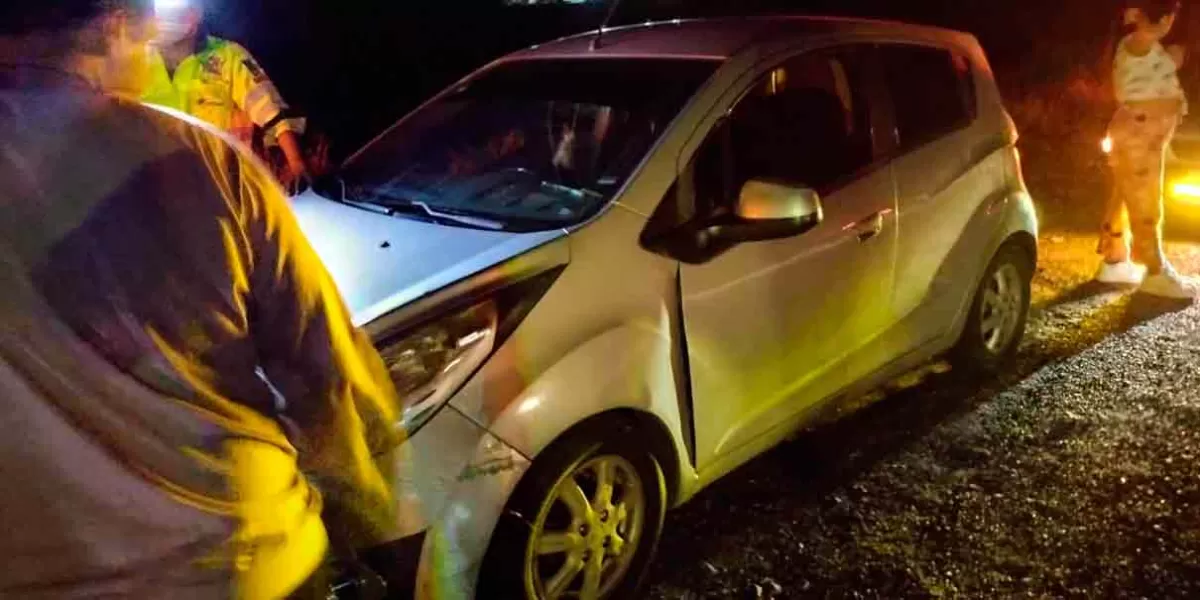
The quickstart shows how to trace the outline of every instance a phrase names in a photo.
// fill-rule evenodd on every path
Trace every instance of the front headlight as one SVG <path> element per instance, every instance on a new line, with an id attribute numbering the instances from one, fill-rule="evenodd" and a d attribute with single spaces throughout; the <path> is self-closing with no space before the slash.
<path id="1" fill-rule="evenodd" d="M 409 436 L 431 419 L 507 339 L 543 296 L 565 267 L 565 263 L 552 266 L 531 276 L 505 280 L 501 277 L 493 277 L 501 284 L 479 286 L 479 296 L 458 299 L 450 304 L 427 306 L 419 303 L 403 308 L 373 326 L 378 328 L 372 334 L 401 398 L 402 425 Z"/>
<path id="2" fill-rule="evenodd" d="M 494 301 L 487 300 L 469 308 L 435 320 L 396 340 L 384 344 L 380 352 L 402 401 L 403 423 L 406 431 L 411 434 L 431 418 L 437 411 L 466 381 L 487 358 L 496 344 L 498 317 L 498 309 Z"/>

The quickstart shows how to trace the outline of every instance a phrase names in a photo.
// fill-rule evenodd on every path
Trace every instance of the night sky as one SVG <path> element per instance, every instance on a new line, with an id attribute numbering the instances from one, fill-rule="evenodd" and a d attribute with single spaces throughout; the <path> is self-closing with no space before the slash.
<path id="1" fill-rule="evenodd" d="M 257 3 L 211 0 L 211 29 L 244 44 L 255 53 L 292 104 L 308 114 L 313 124 L 333 137 L 335 156 L 346 155 L 434 92 L 496 56 L 533 43 L 597 27 L 608 10 L 605 4 L 521 6 L 505 6 L 503 1 L 419 0 L 261 0 Z M 1002 87 L 1060 79 L 1084 63 L 1094 63 L 1113 27 L 1108 15 L 1117 14 L 1119 0 L 736 0 L 623 0 L 614 21 L 620 24 L 650 19 L 744 13 L 842 14 L 871 16 L 929 23 L 968 30 L 979 37 L 990 54 Z"/>

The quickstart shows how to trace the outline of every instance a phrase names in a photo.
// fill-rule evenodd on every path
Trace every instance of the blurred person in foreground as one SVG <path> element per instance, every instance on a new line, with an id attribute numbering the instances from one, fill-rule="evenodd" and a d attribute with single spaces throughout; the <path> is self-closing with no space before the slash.
<path id="1" fill-rule="evenodd" d="M 259 163 L 217 131 L 195 120 L 103 94 L 84 77 L 125 72 L 122 50 L 137 46 L 142 14 L 132 0 L 8 0 L 0 6 L 0 286 L 0 471 L 8 482 L 0 488 L 0 598 L 279 598 L 301 590 L 323 560 L 331 539 L 366 546 L 385 540 L 396 522 L 385 460 L 403 437 L 396 430 L 396 396 L 386 369 L 365 335 L 355 329 L 331 279 L 299 230 L 280 190 Z M 339 521 L 326 532 L 322 508 Z"/>
<path id="2" fill-rule="evenodd" d="M 1122 20 L 1129 33 L 1117 43 L 1113 66 L 1113 85 L 1118 107 L 1109 126 L 1112 148 L 1109 159 L 1114 181 L 1114 189 L 1107 206 L 1098 252 L 1105 258 L 1095 278 L 1104 283 L 1140 284 L 1140 291 L 1157 296 L 1191 300 L 1197 293 L 1196 285 L 1178 274 L 1164 256 L 1162 244 L 1162 194 L 1165 154 L 1176 127 L 1187 110 L 1187 102 L 1177 74 L 1185 59 L 1184 48 L 1176 45 L 1166 48 L 1162 43 L 1174 24 L 1180 8 L 1179 0 L 1129 0 Z"/>
<path id="3" fill-rule="evenodd" d="M 209 35 L 204 28 L 204 0 L 154 0 L 156 34 L 148 47 L 144 62 L 140 94 L 142 101 L 183 111 L 230 133 L 244 143 L 253 146 L 269 160 L 277 149 L 283 159 L 275 174 L 286 187 L 294 188 L 311 175 L 301 142 L 305 127 L 304 119 L 296 118 L 264 71 L 250 53 L 239 44 Z"/>

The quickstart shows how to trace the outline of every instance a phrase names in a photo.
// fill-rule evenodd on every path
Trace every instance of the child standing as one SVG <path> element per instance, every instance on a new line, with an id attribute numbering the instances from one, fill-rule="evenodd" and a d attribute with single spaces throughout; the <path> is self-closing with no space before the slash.
<path id="1" fill-rule="evenodd" d="M 1178 70 L 1184 59 L 1183 47 L 1164 48 L 1161 41 L 1171 30 L 1180 9 L 1179 0 L 1130 0 L 1124 16 L 1126 25 L 1134 30 L 1122 39 L 1116 49 L 1113 68 L 1114 89 L 1119 106 L 1108 129 L 1113 144 L 1110 159 L 1114 182 L 1113 194 L 1107 206 L 1099 251 L 1105 258 L 1095 279 L 1109 283 L 1141 284 L 1140 290 L 1151 295 L 1192 300 L 1197 294 L 1196 286 L 1176 273 L 1163 255 L 1161 226 L 1164 159 L 1168 144 L 1179 121 L 1186 112 L 1186 99 L 1178 77 Z"/>

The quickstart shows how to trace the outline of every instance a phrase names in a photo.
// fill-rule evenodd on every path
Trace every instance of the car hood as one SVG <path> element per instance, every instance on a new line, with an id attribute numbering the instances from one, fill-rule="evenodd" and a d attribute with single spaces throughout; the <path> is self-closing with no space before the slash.
<path id="1" fill-rule="evenodd" d="M 405 304 L 566 234 L 562 229 L 529 233 L 502 232 L 447 226 L 376 213 L 329 200 L 309 191 L 292 199 L 293 211 L 309 241 L 333 277 L 350 309 L 356 325 L 363 325 Z"/>

